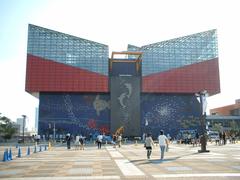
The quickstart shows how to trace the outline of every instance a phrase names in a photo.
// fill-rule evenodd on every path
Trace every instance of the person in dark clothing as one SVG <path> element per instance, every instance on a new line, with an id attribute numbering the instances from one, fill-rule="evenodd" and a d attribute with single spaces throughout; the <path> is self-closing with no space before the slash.
<path id="1" fill-rule="evenodd" d="M 219 132 L 219 145 L 223 144 L 222 143 L 222 138 L 223 140 L 222 134 L 223 133 Z"/>
<path id="2" fill-rule="evenodd" d="M 226 133 L 224 131 L 222 134 L 223 144 L 226 145 Z"/>
<path id="3" fill-rule="evenodd" d="M 197 131 L 195 135 L 195 139 L 193 145 L 193 146 L 196 145 L 196 147 L 199 143 L 199 135 Z"/>
<path id="4" fill-rule="evenodd" d="M 67 149 L 71 149 L 71 136 L 69 132 L 66 136 L 67 148 Z"/>
<path id="5" fill-rule="evenodd" d="M 113 147 L 116 148 L 117 136 L 115 135 L 113 135 Z"/>
<path id="6" fill-rule="evenodd" d="M 80 150 L 84 150 L 84 138 L 81 134 L 79 139 L 80 145 Z"/>

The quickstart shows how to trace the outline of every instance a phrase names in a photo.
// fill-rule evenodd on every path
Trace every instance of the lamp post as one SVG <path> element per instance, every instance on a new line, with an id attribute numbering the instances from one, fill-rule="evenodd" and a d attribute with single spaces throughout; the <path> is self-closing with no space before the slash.
<path id="1" fill-rule="evenodd" d="M 53 140 L 55 144 L 56 140 L 55 142 L 56 131 L 55 127 L 55 123 L 54 121 L 53 133 L 53 137 L 54 135 Z"/>
<path id="2" fill-rule="evenodd" d="M 23 130 L 22 128 L 23 132 L 22 131 L 23 138 L 23 144 L 24 142 L 24 135 L 25 125 L 26 115 L 22 115 L 23 119 L 23 124 L 22 122 L 23 126 Z"/>
<path id="3" fill-rule="evenodd" d="M 206 123 L 206 108 L 207 104 L 206 99 L 207 91 L 205 90 L 203 91 L 201 91 L 195 94 L 196 96 L 200 98 L 200 112 L 201 110 L 200 118 L 200 122 L 202 133 L 201 138 L 200 136 L 201 150 L 198 150 L 199 153 L 207 152 L 211 152 L 210 151 L 206 149 L 207 141 L 206 126 L 205 121 Z"/>

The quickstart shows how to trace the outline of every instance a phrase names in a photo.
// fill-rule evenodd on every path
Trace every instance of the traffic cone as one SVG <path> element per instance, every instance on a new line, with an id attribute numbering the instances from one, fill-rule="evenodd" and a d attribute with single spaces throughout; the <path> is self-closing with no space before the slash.
<path id="1" fill-rule="evenodd" d="M 16 156 L 20 158 L 21 156 L 21 148 L 19 146 L 18 151 L 18 156 Z"/>
<path id="2" fill-rule="evenodd" d="M 7 154 L 7 149 L 5 149 L 3 157 L 3 161 L 5 162 L 8 161 L 8 154 L 7 156 L 8 152 Z"/>
<path id="3" fill-rule="evenodd" d="M 30 147 L 28 145 L 27 151 L 27 155 L 30 155 Z"/>
<path id="4" fill-rule="evenodd" d="M 12 160 L 12 152 L 10 147 L 8 154 L 8 159 L 9 161 Z"/>

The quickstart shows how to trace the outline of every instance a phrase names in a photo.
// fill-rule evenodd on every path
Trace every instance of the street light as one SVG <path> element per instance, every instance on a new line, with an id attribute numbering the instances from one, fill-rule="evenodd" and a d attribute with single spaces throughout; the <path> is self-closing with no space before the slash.
<path id="1" fill-rule="evenodd" d="M 26 115 L 22 115 L 23 119 L 23 130 L 22 128 L 23 132 L 22 131 L 23 134 L 23 144 L 24 142 L 24 135 L 25 123 Z"/>
<path id="2" fill-rule="evenodd" d="M 201 148 L 202 149 L 197 151 L 200 153 L 206 152 L 210 152 L 210 151 L 206 149 L 207 141 L 206 127 L 205 123 L 206 119 L 206 114 L 207 100 L 206 102 L 207 91 L 205 90 L 203 91 L 201 91 L 195 94 L 196 96 L 200 98 L 200 108 L 201 112 L 200 117 L 200 123 L 202 131 L 202 134 L 200 138 Z"/>
<path id="3" fill-rule="evenodd" d="M 55 144 L 56 141 L 55 140 L 56 130 L 55 125 L 55 121 L 54 123 L 53 132 L 54 140 L 53 138 Z"/>

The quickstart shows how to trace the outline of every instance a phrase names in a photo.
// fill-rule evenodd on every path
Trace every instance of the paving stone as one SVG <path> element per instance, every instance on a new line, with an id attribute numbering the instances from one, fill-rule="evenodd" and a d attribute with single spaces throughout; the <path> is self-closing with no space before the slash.
<path id="1" fill-rule="evenodd" d="M 169 171 L 189 171 L 193 169 L 189 167 L 187 167 L 181 166 L 183 167 L 179 166 L 180 167 L 174 166 L 176 167 L 165 167 L 165 169 L 167 169 Z"/>
<path id="2" fill-rule="evenodd" d="M 152 155 L 150 160 L 146 160 L 146 151 L 141 144 L 137 146 L 129 144 L 113 150 L 110 147 L 110 151 L 119 152 L 111 154 L 104 146 L 102 150 L 97 150 L 96 147 L 86 147 L 85 151 L 74 151 L 76 150 L 67 151 L 65 147 L 55 147 L 50 151 L 46 151 L 39 153 L 31 154 L 30 156 L 16 159 L 8 162 L 0 162 L 0 180 L 2 177 L 8 180 L 19 180 L 10 178 L 23 178 L 21 180 L 39 180 L 43 179 L 52 180 L 59 179 L 57 180 L 96 179 L 130 179 L 132 180 L 160 178 L 161 179 L 166 177 L 169 180 L 177 177 L 188 180 L 197 178 L 202 179 L 207 179 L 206 176 L 211 174 L 211 180 L 218 180 L 224 177 L 226 179 L 240 179 L 240 152 L 239 154 L 240 144 L 221 146 L 207 146 L 211 153 L 202 154 L 198 154 L 197 151 L 201 147 L 194 147 L 187 145 L 171 145 L 170 152 L 166 152 L 164 161 L 159 160 L 159 148 L 157 147 L 153 149 Z M 115 160 L 126 160 L 141 171 L 144 175 L 138 176 L 123 174 L 121 165 L 120 167 L 116 164 Z M 193 173 L 197 177 L 192 177 Z"/>
<path id="3" fill-rule="evenodd" d="M 10 170 L 0 171 L 0 175 L 15 175 L 19 173 L 21 173 L 22 170 L 16 169 L 18 170 Z"/>

